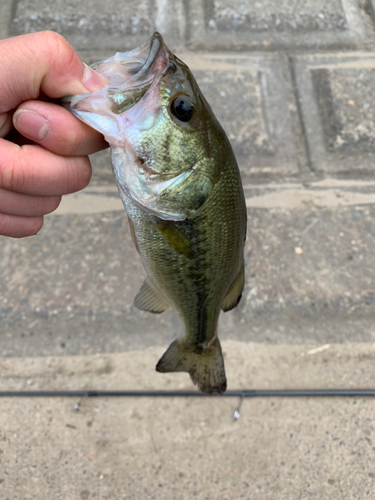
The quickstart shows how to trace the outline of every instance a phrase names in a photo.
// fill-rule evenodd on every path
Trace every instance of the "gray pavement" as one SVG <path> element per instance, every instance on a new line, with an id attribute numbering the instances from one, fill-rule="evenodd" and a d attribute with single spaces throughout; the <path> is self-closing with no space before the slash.
<path id="1" fill-rule="evenodd" d="M 236 309 L 221 316 L 219 333 L 223 343 L 229 389 L 366 388 L 375 387 L 375 0 L 285 0 L 139 1 L 58 0 L 49 4 L 35 0 L 0 1 L 0 38 L 48 28 L 64 34 L 88 64 L 137 45 L 158 28 L 171 48 L 188 63 L 233 144 L 243 177 L 248 213 L 248 238 L 246 246 L 246 283 L 242 301 Z M 375 499 L 375 401 L 371 399 L 246 399 L 238 423 L 232 420 L 238 401 L 220 398 L 189 400 L 166 399 L 86 400 L 80 412 L 74 411 L 75 399 L 1 399 L 0 416 L 0 499 L 203 499 Z M 93 180 L 83 192 L 66 197 L 55 214 L 48 216 L 43 230 L 35 237 L 22 240 L 0 240 L 0 389 L 192 389 L 187 374 L 156 374 L 154 364 L 180 330 L 175 312 L 155 316 L 136 310 L 131 303 L 145 275 L 130 238 L 126 217 L 114 186 L 108 151 L 92 156 Z"/>

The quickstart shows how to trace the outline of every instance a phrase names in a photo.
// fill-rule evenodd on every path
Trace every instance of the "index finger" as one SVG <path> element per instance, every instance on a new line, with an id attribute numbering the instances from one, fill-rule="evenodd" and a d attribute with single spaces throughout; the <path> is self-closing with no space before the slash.
<path id="1" fill-rule="evenodd" d="M 53 32 L 48 31 L 24 35 L 0 41 L 1 78 L 0 83 L 0 114 L 16 108 L 23 101 L 37 99 L 41 92 L 52 98 L 60 98 L 64 96 L 90 92 L 101 88 L 108 83 L 107 80 L 84 64 L 70 44 L 60 35 Z"/>

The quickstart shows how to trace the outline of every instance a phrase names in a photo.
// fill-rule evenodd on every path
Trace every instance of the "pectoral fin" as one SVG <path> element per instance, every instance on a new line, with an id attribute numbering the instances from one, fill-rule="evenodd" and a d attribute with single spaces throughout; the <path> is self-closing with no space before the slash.
<path id="1" fill-rule="evenodd" d="M 243 264 L 241 270 L 238 274 L 229 289 L 223 301 L 222 306 L 222 311 L 226 312 L 236 307 L 238 304 L 241 298 L 244 285 L 244 266 Z"/>
<path id="2" fill-rule="evenodd" d="M 142 285 L 140 290 L 136 296 L 134 300 L 134 304 L 137 308 L 141 310 L 146 311 L 157 314 L 161 313 L 165 311 L 171 307 L 167 301 L 152 285 L 147 278 Z"/>
<path id="3" fill-rule="evenodd" d="M 155 217 L 151 216 L 151 220 L 153 224 L 157 230 L 170 245 L 177 251 L 181 253 L 188 258 L 191 259 L 195 258 L 196 254 L 196 251 L 190 241 L 185 237 L 181 231 L 174 222 L 166 220 L 162 220 Z"/>

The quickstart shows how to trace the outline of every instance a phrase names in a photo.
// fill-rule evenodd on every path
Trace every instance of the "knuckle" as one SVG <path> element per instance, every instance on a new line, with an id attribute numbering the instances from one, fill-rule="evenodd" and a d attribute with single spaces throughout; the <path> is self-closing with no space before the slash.
<path id="1" fill-rule="evenodd" d="M 32 34 L 36 37 L 35 42 L 38 53 L 43 52 L 44 56 L 51 66 L 48 70 L 55 75 L 61 76 L 70 72 L 77 60 L 78 56 L 69 42 L 60 34 L 52 31 L 45 31 Z"/>
<path id="2" fill-rule="evenodd" d="M 11 234 L 11 226 L 10 228 L 11 217 L 7 215 L 0 214 L 0 235 L 5 236 L 10 236 Z"/>
<path id="3" fill-rule="evenodd" d="M 71 69 L 76 63 L 78 57 L 72 46 L 70 44 L 63 36 L 57 33 L 51 32 L 46 32 L 49 34 L 48 39 L 48 50 L 51 57 L 51 60 L 56 62 L 56 66 L 55 71 L 69 74 Z"/>
<path id="4" fill-rule="evenodd" d="M 65 155 L 73 156 L 77 155 L 77 151 L 78 153 L 81 148 L 82 144 L 82 138 L 81 138 L 79 133 L 78 132 L 77 134 L 75 130 L 66 131 L 66 136 L 65 136 L 63 141 L 61 141 L 62 154 Z"/>
<path id="5" fill-rule="evenodd" d="M 69 45 L 66 39 L 61 35 L 57 33 L 52 31 L 47 30 L 27 35 L 33 43 L 29 44 L 29 48 L 34 50 L 35 53 L 39 53 L 41 50 L 43 54 L 48 54 L 55 58 L 56 56 L 56 51 L 59 55 L 59 53 L 67 49 L 63 49 L 67 45 Z"/>
<path id="6" fill-rule="evenodd" d="M 21 168 L 19 168 L 15 165 L 9 164 L 11 165 L 3 166 L 0 169 L 0 186 L 6 190 L 13 191 L 17 192 L 22 191 L 23 186 L 26 184 L 26 176 L 24 170 Z"/>
<path id="7" fill-rule="evenodd" d="M 24 197 L 25 202 L 23 214 L 31 216 L 39 216 L 47 214 L 49 212 L 48 199 L 47 197 L 41 196 L 26 195 L 25 199 Z"/>
<path id="8" fill-rule="evenodd" d="M 50 197 L 49 202 L 49 204 L 48 213 L 52 212 L 58 208 L 61 202 L 62 197 L 60 196 L 56 196 L 54 197 Z"/>
<path id="9" fill-rule="evenodd" d="M 52 197 L 41 197 L 39 202 L 39 206 L 37 212 L 38 215 L 45 215 L 50 213 L 56 210 L 60 204 L 61 200 L 61 196 L 56 196 Z"/>
<path id="10" fill-rule="evenodd" d="M 42 216 L 38 216 L 40 217 L 32 217 L 28 222 L 28 232 L 27 236 L 30 236 L 35 235 L 42 229 L 44 221 L 44 217 Z"/>
<path id="11" fill-rule="evenodd" d="M 0 235 L 5 236 L 16 238 L 20 238 L 35 235 L 39 232 L 43 225 L 44 220 L 42 216 L 38 217 L 23 217 L 0 214 Z"/>
<path id="12" fill-rule="evenodd" d="M 69 168 L 67 172 L 66 187 L 66 193 L 71 193 L 82 189 L 87 186 L 90 181 L 91 177 L 91 166 L 90 162 L 88 158 L 84 156 L 80 157 L 73 158 L 69 163 Z"/>
<path id="13" fill-rule="evenodd" d="M 70 45 L 65 38 L 61 35 L 59 33 L 47 30 L 39 34 L 43 37 L 42 42 L 47 46 L 51 48 L 55 51 L 62 51 L 67 50 L 68 47 L 72 50 Z"/>

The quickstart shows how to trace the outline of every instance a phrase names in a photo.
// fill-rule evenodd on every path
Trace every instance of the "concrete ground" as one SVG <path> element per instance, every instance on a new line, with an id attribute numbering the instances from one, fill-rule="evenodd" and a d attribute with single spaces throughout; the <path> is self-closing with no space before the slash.
<path id="1" fill-rule="evenodd" d="M 74 410 L 76 399 L 6 399 L 1 401 L 0 432 L 2 499 L 82 499 L 86 498 L 109 499 L 182 499 L 315 498 L 373 498 L 375 474 L 374 459 L 374 425 L 375 403 L 373 399 L 349 398 L 323 399 L 245 399 L 238 422 L 232 418 L 239 401 L 217 397 L 206 399 L 87 399 L 79 412 Z M 363 343 L 332 344 L 319 352 L 311 345 L 270 345 L 226 340 L 223 345 L 230 388 L 253 388 L 369 387 L 373 384 L 374 347 Z M 185 374 L 156 377 L 152 368 L 164 348 L 151 348 L 126 352 L 92 355 L 1 358 L 1 389 L 71 389 L 78 388 L 119 389 L 192 389 Z"/>
<path id="2" fill-rule="evenodd" d="M 246 245 L 246 285 L 240 306 L 221 316 L 220 329 L 229 389 L 375 388 L 375 15 L 375 0 L 345 0 L 292 2 L 285 0 L 181 1 L 118 0 L 104 3 L 97 0 L 60 0 L 48 5 L 34 0 L 2 0 L 0 7 L 0 38 L 42 29 L 53 29 L 65 35 L 87 63 L 140 44 L 157 28 L 180 57 L 188 63 L 231 140 L 241 168 L 248 210 L 248 239 Z M 245 500 L 375 499 L 375 400 L 371 398 L 261 398 L 244 400 L 238 422 L 232 417 L 239 400 L 218 397 L 190 399 L 87 399 L 76 412 L 77 399 L 0 398 L 0 500 L 160 499 Z M 109 389 L 194 389 L 187 374 L 157 374 L 153 368 L 180 329 L 175 312 L 154 316 L 134 309 L 133 299 L 143 281 L 144 271 L 130 238 L 125 214 L 113 183 L 108 150 L 93 156 L 93 180 L 83 192 L 67 196 L 36 237 L 20 240 L 0 239 L 0 390 Z"/>

